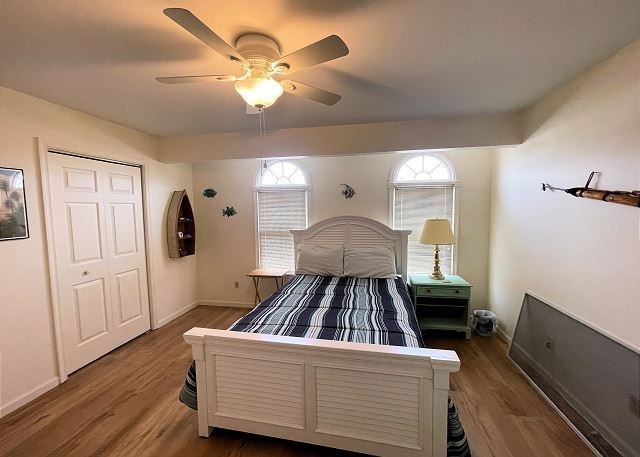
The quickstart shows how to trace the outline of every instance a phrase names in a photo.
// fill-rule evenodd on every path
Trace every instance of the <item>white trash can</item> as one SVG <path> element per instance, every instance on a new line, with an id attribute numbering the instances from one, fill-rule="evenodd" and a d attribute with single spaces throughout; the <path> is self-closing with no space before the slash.
<path id="1" fill-rule="evenodd" d="M 476 333 L 481 336 L 491 336 L 494 330 L 497 317 L 493 312 L 486 310 L 475 310 L 473 313 L 473 323 L 472 325 Z"/>

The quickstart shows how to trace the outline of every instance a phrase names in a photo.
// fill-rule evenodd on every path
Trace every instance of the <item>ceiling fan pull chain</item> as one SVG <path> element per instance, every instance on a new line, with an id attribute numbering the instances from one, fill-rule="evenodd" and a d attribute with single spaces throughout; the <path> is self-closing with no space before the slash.
<path id="1" fill-rule="evenodd" d="M 262 147 L 263 153 L 264 156 L 264 144 L 266 141 L 266 113 L 264 107 L 261 111 L 262 117 L 262 133 L 263 141 L 262 139 L 263 145 Z M 264 163 L 263 169 L 264 168 L 265 170 L 268 166 L 267 161 L 265 156 Z"/>
<path id="2" fill-rule="evenodd" d="M 265 111 L 263 107 L 259 113 L 259 154 L 261 158 L 261 162 L 260 173 L 262 176 L 264 169 L 268 168 L 264 155 L 264 145 L 265 125 L 266 127 L 265 118 Z"/>

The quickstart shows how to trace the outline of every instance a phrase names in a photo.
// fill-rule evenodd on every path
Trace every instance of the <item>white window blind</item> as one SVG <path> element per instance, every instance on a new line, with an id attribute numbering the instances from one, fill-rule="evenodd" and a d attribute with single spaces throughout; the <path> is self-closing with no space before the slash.
<path id="1" fill-rule="evenodd" d="M 418 242 L 426 219 L 437 218 L 448 218 L 453 227 L 454 186 L 446 187 L 395 187 L 394 192 L 394 229 L 412 230 L 408 244 L 408 273 L 428 273 L 433 271 L 435 246 L 423 245 Z M 441 271 L 445 274 L 452 274 L 452 246 L 440 246 Z"/>
<path id="2" fill-rule="evenodd" d="M 260 268 L 287 268 L 292 270 L 294 266 L 294 256 L 293 237 L 288 230 L 295 229 L 305 229 L 307 224 L 306 190 L 278 190 L 276 191 L 261 191 L 257 192 L 258 206 L 258 227 Z"/>

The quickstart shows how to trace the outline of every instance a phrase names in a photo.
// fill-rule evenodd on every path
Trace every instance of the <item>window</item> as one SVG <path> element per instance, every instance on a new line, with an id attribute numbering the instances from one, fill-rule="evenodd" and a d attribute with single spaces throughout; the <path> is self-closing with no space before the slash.
<path id="1" fill-rule="evenodd" d="M 259 264 L 260 268 L 294 268 L 294 256 L 293 239 L 290 229 L 303 229 L 307 227 L 307 192 L 309 188 L 309 179 L 305 172 L 298 166 L 290 161 L 279 160 L 268 163 L 257 176 L 257 215 L 258 249 Z"/>
<path id="2" fill-rule="evenodd" d="M 392 224 L 395 229 L 407 229 L 412 230 L 408 245 L 408 273 L 427 273 L 433 271 L 434 255 L 434 246 L 423 245 L 418 243 L 425 219 L 436 218 L 445 218 L 449 219 L 455 234 L 454 218 L 455 180 L 453 168 L 446 160 L 439 156 L 429 153 L 420 153 L 401 160 L 396 166 L 392 173 L 390 185 L 392 192 Z M 453 272 L 453 246 L 441 246 L 440 256 L 442 273 L 449 274 Z"/>

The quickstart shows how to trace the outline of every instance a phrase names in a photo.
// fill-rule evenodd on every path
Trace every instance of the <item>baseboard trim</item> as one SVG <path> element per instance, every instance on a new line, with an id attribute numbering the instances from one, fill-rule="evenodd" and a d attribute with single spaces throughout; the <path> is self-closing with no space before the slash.
<path id="1" fill-rule="evenodd" d="M 252 308 L 256 305 L 252 302 L 248 302 L 225 300 L 199 300 L 198 305 L 226 307 Z"/>
<path id="2" fill-rule="evenodd" d="M 191 310 L 197 306 L 201 305 L 210 306 L 229 307 L 248 308 L 252 308 L 255 306 L 253 302 L 248 302 L 224 300 L 196 300 L 191 303 L 171 314 L 161 319 L 154 325 L 153 330 L 157 329 L 165 325 L 175 319 Z"/>
<path id="3" fill-rule="evenodd" d="M 0 417 L 3 417 L 23 406 L 60 384 L 58 376 L 51 379 L 35 387 L 35 388 L 11 401 L 5 405 L 0 405 Z"/>
<path id="4" fill-rule="evenodd" d="M 159 328 L 173 320 L 189 311 L 199 305 L 200 303 L 197 299 L 189 304 L 175 312 L 159 320 L 154 326 L 154 330 Z"/>
<path id="5" fill-rule="evenodd" d="M 496 333 L 499 338 L 509 345 L 511 344 L 512 338 L 506 333 L 504 331 L 501 327 L 497 326 L 496 329 Z"/>

